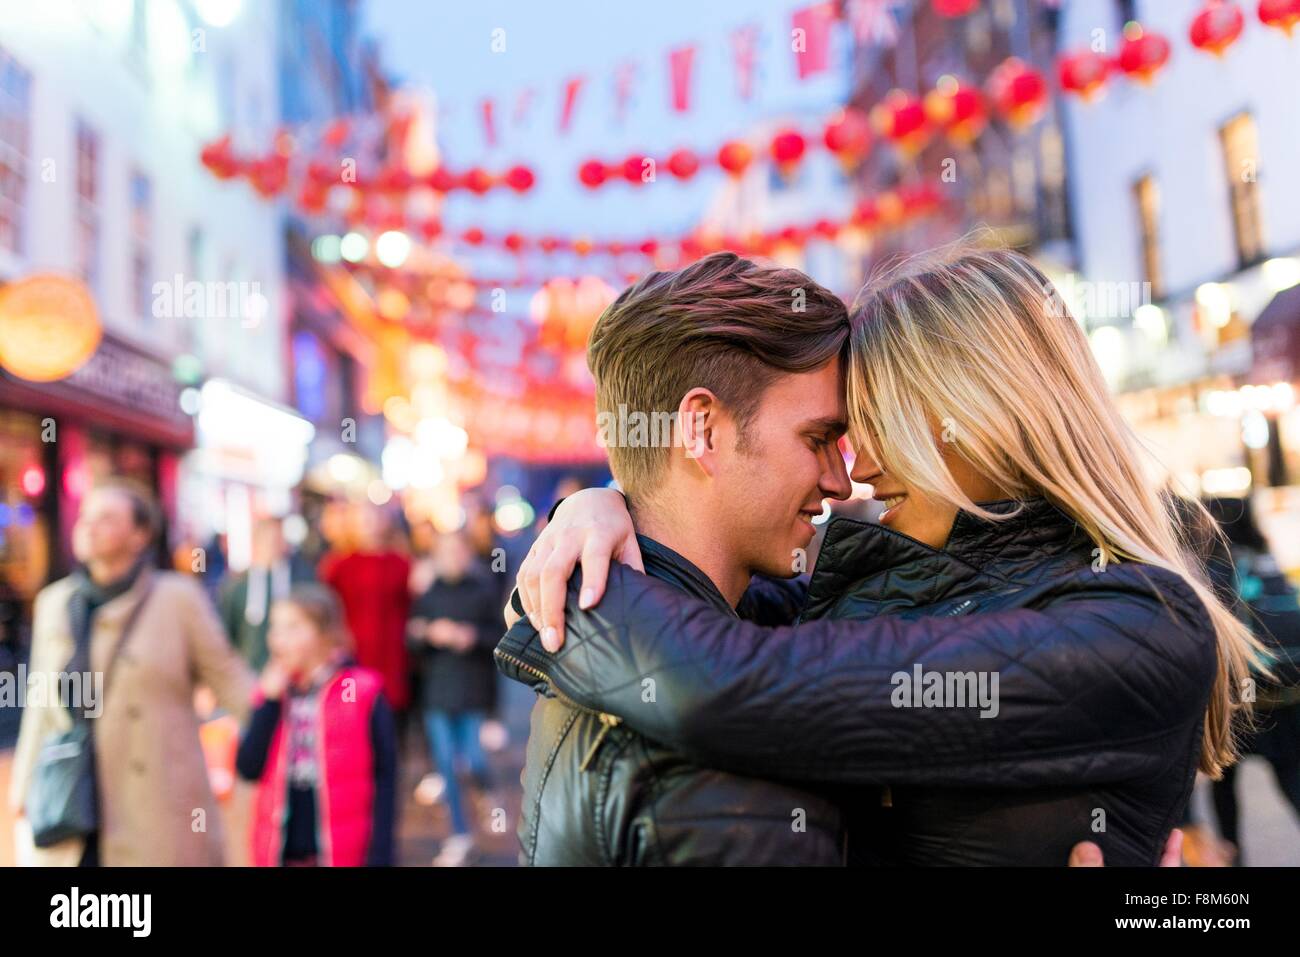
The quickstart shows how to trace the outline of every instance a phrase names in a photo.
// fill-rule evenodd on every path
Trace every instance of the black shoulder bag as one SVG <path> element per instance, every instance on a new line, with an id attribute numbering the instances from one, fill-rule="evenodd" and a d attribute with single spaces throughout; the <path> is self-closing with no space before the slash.
<path id="1" fill-rule="evenodd" d="M 89 719 L 84 715 L 85 708 L 68 708 L 73 723 L 70 729 L 51 733 L 41 746 L 27 791 L 25 810 L 36 848 L 47 848 L 72 838 L 86 838 L 98 828 L 98 804 L 93 737 Z M 120 652 L 127 642 L 153 587 L 151 581 L 131 611 L 106 668 L 101 694 L 106 698 L 108 680 Z"/>

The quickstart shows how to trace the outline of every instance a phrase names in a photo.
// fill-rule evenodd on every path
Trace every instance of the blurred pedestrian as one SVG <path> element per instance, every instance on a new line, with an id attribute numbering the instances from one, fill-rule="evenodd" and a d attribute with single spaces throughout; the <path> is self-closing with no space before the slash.
<path id="1" fill-rule="evenodd" d="M 489 807 L 494 802 L 489 767 L 479 739 L 483 724 L 495 701 L 496 671 L 492 652 L 502 633 L 498 585 L 488 567 L 478 558 L 466 533 L 444 533 L 433 547 L 431 584 L 412 604 L 408 635 L 415 660 L 421 673 L 421 716 L 437 774 L 424 779 L 417 790 L 417 800 L 428 805 L 445 796 L 453 831 L 433 862 L 437 866 L 459 866 L 467 861 L 474 847 L 472 827 L 457 773 L 463 764 Z"/>
<path id="2" fill-rule="evenodd" d="M 1205 504 L 1219 523 L 1227 540 L 1228 552 L 1217 555 L 1209 562 L 1209 571 L 1217 589 L 1235 598 L 1240 612 L 1275 659 L 1268 664 L 1274 676 L 1257 675 L 1255 727 L 1241 732 L 1241 754 L 1261 756 L 1271 765 L 1279 788 L 1294 810 L 1300 815 L 1300 678 L 1300 608 L 1295 587 L 1283 575 L 1255 519 L 1251 499 L 1215 498 Z M 1232 765 L 1211 788 L 1221 837 L 1233 847 L 1235 865 L 1243 864 L 1240 837 L 1240 815 L 1236 789 L 1238 765 Z"/>
<path id="3" fill-rule="evenodd" d="M 410 569 L 410 558 L 388 547 L 390 523 L 385 513 L 373 506 L 361 504 L 351 513 L 347 541 L 342 548 L 325 555 L 318 572 L 319 580 L 333 589 L 342 602 L 347 626 L 355 644 L 355 656 L 359 665 L 377 671 L 383 679 L 384 692 L 401 725 L 410 700 L 405 632 L 409 603 L 408 580 Z"/>
<path id="4" fill-rule="evenodd" d="M 254 866 L 390 866 L 393 862 L 396 772 L 396 737 L 392 713 L 383 696 L 381 675 L 352 663 L 349 638 L 337 597 L 322 585 L 296 585 L 287 598 L 277 600 L 271 607 L 268 640 L 270 659 L 260 678 L 258 702 L 236 755 L 236 768 L 241 778 L 258 782 L 251 834 L 251 853 Z"/>
<path id="5" fill-rule="evenodd" d="M 159 525 L 157 507 L 145 488 L 125 480 L 110 480 L 86 495 L 74 531 L 74 553 L 81 564 L 73 574 L 44 588 L 36 598 L 29 688 L 40 679 L 59 684 L 63 693 L 28 696 L 13 764 L 10 801 L 25 818 L 20 827 L 20 859 L 43 865 L 220 865 L 223 860 L 221 829 L 200 742 L 194 697 L 197 686 L 210 687 L 220 705 L 240 717 L 248 710 L 255 677 L 231 648 L 200 585 L 187 576 L 154 570 L 148 562 Z"/>
<path id="6" fill-rule="evenodd" d="M 269 609 L 274 601 L 287 597 L 291 585 L 298 583 L 288 557 L 280 519 L 267 516 L 254 521 L 251 536 L 251 562 L 246 571 L 228 576 L 220 589 L 218 605 L 223 625 L 232 644 L 255 671 L 261 671 L 268 659 L 266 637 L 269 624 Z"/>

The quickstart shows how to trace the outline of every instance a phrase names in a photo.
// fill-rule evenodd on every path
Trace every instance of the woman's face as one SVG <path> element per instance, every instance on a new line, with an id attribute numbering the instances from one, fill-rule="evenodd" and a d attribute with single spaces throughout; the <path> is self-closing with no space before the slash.
<path id="1" fill-rule="evenodd" d="M 929 496 L 885 471 L 873 456 L 866 442 L 855 447 L 856 457 L 851 474 L 853 482 L 872 485 L 874 499 L 886 505 L 878 521 L 890 528 L 936 549 L 943 548 L 947 541 L 957 514 L 957 508 Z M 994 501 L 1008 497 L 1007 493 L 977 471 L 958 451 L 955 443 L 942 441 L 932 425 L 931 430 L 942 458 L 958 487 L 975 503 Z"/>

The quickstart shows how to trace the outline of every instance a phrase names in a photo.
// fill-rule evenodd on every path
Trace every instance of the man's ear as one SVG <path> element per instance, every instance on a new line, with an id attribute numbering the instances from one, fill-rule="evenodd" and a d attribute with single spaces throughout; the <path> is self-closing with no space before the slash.
<path id="1" fill-rule="evenodd" d="M 706 474 L 712 475 L 715 464 L 719 405 L 715 395 L 706 388 L 698 387 L 689 391 L 683 396 L 677 411 L 677 422 L 679 438 L 687 460 L 694 460 Z"/>

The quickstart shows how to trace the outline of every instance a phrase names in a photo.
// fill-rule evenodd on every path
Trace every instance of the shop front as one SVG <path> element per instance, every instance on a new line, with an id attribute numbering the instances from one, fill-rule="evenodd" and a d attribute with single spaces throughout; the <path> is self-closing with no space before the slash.
<path id="1" fill-rule="evenodd" d="M 6 369 L 0 369 L 0 572 L 28 600 L 46 582 L 66 574 L 72 564 L 71 531 L 82 497 L 98 481 L 110 476 L 127 476 L 140 482 L 157 494 L 168 529 L 176 517 L 176 479 L 179 457 L 193 442 L 193 426 L 180 404 L 180 388 L 168 365 L 139 347 L 110 334 L 104 334 L 88 361 L 62 379 L 40 382 L 27 380 Z M 160 560 L 166 550 L 160 542 Z"/>

